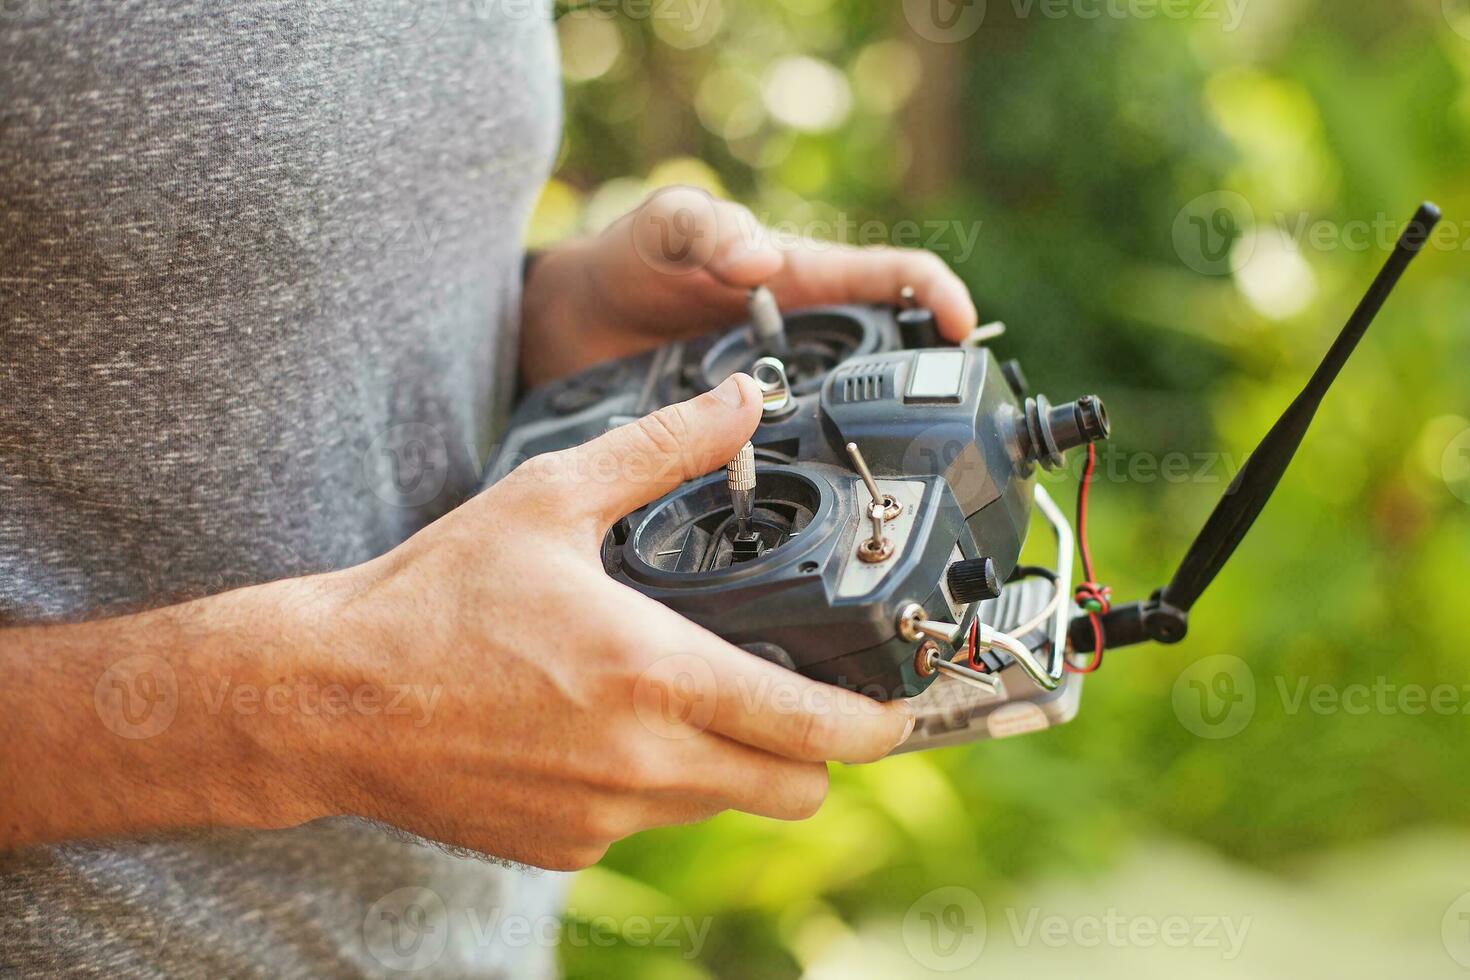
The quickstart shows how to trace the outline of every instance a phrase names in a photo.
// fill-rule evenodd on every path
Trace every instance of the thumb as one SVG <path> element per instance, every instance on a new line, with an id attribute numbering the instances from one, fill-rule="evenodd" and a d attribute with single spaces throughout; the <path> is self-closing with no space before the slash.
<path id="1" fill-rule="evenodd" d="M 724 466 L 752 436 L 760 420 L 762 399 L 759 388 L 750 376 L 736 373 L 713 390 L 682 403 L 674 404 L 612 431 L 570 452 L 573 471 L 587 477 L 585 491 L 581 496 L 599 522 L 599 533 L 622 517 L 673 490 L 685 482 Z"/>

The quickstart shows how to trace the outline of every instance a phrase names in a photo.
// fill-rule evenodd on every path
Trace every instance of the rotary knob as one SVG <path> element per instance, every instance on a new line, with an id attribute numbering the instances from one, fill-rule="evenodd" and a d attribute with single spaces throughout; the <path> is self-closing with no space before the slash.
<path id="1" fill-rule="evenodd" d="M 959 603 L 966 604 L 993 599 L 1000 595 L 1001 587 L 993 560 L 987 557 L 958 560 L 949 566 L 946 576 L 951 595 Z"/>

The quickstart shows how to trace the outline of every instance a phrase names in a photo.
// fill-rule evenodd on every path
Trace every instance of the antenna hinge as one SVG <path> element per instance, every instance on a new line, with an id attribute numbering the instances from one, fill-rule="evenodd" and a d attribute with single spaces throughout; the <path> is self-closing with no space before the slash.
<path id="1" fill-rule="evenodd" d="M 1188 630 L 1188 612 L 1173 605 L 1164 600 L 1160 589 L 1147 601 L 1115 606 L 1101 618 L 1106 650 L 1149 642 L 1176 644 L 1184 640 Z M 1091 618 L 1084 615 L 1073 619 L 1069 629 L 1069 639 L 1073 650 L 1081 652 L 1093 650 L 1095 643 Z"/>

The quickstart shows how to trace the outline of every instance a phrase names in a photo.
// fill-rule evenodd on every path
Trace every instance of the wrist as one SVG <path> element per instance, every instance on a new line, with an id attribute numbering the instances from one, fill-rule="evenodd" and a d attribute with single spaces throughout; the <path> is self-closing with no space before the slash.
<path id="1" fill-rule="evenodd" d="M 355 631 L 348 612 L 363 585 L 359 569 L 348 570 L 270 583 L 235 593 L 240 620 L 264 616 L 271 633 L 255 652 L 248 651 L 223 670 L 204 671 L 214 682 L 198 706 L 207 717 L 213 742 L 226 748 L 252 823 L 260 827 L 290 827 L 322 817 L 354 812 L 355 760 L 360 756 L 364 722 L 371 721 L 375 680 L 366 665 L 364 638 Z"/>
<path id="2" fill-rule="evenodd" d="M 519 365 L 521 379 L 526 386 L 533 387 L 573 373 L 601 358 L 590 347 L 598 336 L 595 300 L 589 300 L 588 292 L 595 289 L 594 263 L 588 253 L 595 246 L 591 240 L 573 240 L 541 253 L 528 265 L 521 302 L 521 345 Z"/>

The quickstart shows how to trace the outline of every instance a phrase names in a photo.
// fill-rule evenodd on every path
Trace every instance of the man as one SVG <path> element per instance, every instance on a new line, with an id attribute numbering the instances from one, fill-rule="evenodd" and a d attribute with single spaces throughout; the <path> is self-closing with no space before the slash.
<path id="1" fill-rule="evenodd" d="M 560 878 L 518 868 L 581 869 L 626 834 L 735 809 L 791 820 L 813 814 L 826 792 L 826 762 L 877 759 L 905 736 L 910 712 L 811 683 L 741 652 L 601 574 L 597 545 L 612 520 L 730 458 L 758 423 L 759 394 L 744 376 L 573 451 L 534 461 L 472 500 L 497 415 L 519 379 L 532 384 L 740 318 L 744 289 L 767 282 L 784 305 L 891 300 L 911 284 L 953 339 L 975 324 L 962 284 L 931 254 L 769 245 L 741 210 L 685 190 L 660 195 L 601 235 L 546 252 L 522 283 L 524 225 L 554 156 L 559 123 L 554 32 L 536 4 L 431 2 L 401 23 L 398 2 L 132 2 L 18 5 L 1 27 L 0 188 L 5 203 L 0 290 L 0 359 L 0 972 L 54 976 L 176 976 L 533 975 L 554 969 L 554 933 L 516 943 L 483 923 L 555 915 Z M 659 714 L 661 695 L 691 680 L 702 715 Z M 698 247 L 661 252 L 671 226 Z"/>

